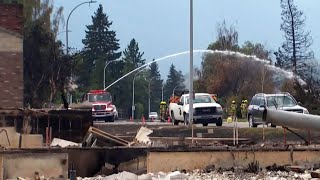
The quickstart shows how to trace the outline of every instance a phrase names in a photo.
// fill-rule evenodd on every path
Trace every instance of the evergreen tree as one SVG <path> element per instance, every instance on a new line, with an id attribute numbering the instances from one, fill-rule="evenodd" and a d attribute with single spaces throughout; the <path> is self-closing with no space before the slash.
<path id="1" fill-rule="evenodd" d="M 158 111 L 162 96 L 162 87 L 163 81 L 161 78 L 160 72 L 159 71 L 159 67 L 157 63 L 155 62 L 154 62 L 149 66 L 150 68 L 150 72 L 149 70 L 150 78 L 149 76 L 150 86 L 150 111 Z"/>
<path id="2" fill-rule="evenodd" d="M 123 57 L 121 58 L 121 62 L 123 65 L 123 75 L 130 72 L 135 69 L 145 64 L 145 60 L 143 57 L 144 52 L 140 52 L 139 46 L 135 39 L 132 39 L 125 50 L 123 52 Z M 119 82 L 119 92 L 121 96 L 119 94 L 119 102 L 121 102 L 122 103 L 118 105 L 123 109 L 124 109 L 129 118 L 130 114 L 131 116 L 132 96 L 132 89 L 133 79 L 135 75 L 138 72 L 135 72 L 135 73 Z M 147 106 L 147 98 L 145 98 L 147 94 L 147 89 L 146 74 L 142 72 L 137 75 L 137 76 L 135 80 L 135 104 L 137 103 L 141 103 L 145 106 L 144 107 L 143 109 L 147 112 L 148 108 L 146 108 Z"/>
<path id="3" fill-rule="evenodd" d="M 169 70 L 169 72 L 164 89 L 165 94 L 164 96 L 164 100 L 168 100 L 172 94 L 175 87 L 176 87 L 176 90 L 180 90 L 185 88 L 184 81 L 184 77 L 181 71 L 177 71 L 174 65 L 172 63 Z"/>
<path id="4" fill-rule="evenodd" d="M 122 61 L 123 61 L 125 65 L 124 68 L 124 72 L 127 73 L 145 64 L 145 59 L 143 59 L 144 52 L 141 53 L 139 50 L 139 46 L 135 39 L 132 39 L 126 49 L 124 50 L 123 55 Z"/>
<path id="5" fill-rule="evenodd" d="M 116 52 L 120 49 L 118 41 L 120 41 L 116 37 L 116 32 L 109 29 L 112 24 L 107 15 L 103 11 L 103 7 L 100 3 L 99 7 L 92 18 L 92 25 L 87 25 L 86 38 L 82 40 L 84 45 L 83 56 L 83 60 L 82 67 L 78 75 L 79 84 L 84 90 L 95 89 L 102 89 L 103 87 L 104 67 L 106 63 L 110 61 L 116 60 L 121 57 L 121 52 Z M 108 66 L 106 78 L 107 84 L 120 77 L 122 67 L 120 62 L 113 62 Z"/>
<path id="6" fill-rule="evenodd" d="M 309 48 L 312 43 L 312 39 L 309 32 L 304 32 L 305 20 L 306 19 L 303 15 L 303 12 L 298 9 L 293 0 L 281 0 L 280 4 L 282 9 L 281 18 L 283 22 L 281 25 L 281 29 L 284 33 L 285 41 L 279 49 L 278 52 L 275 52 L 276 58 L 276 65 L 283 68 L 292 70 L 294 73 L 303 77 L 306 69 L 307 69 L 307 61 L 313 58 L 313 52 Z"/>

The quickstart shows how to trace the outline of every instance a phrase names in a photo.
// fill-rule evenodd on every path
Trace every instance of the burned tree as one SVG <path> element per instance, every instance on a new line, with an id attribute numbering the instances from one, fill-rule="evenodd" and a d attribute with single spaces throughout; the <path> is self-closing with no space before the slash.
<path id="1" fill-rule="evenodd" d="M 282 20 L 281 29 L 284 33 L 285 41 L 282 45 L 277 52 L 275 52 L 276 57 L 276 61 L 275 65 L 285 69 L 289 69 L 292 70 L 294 74 L 304 77 L 304 73 L 308 66 L 308 61 L 314 57 L 313 51 L 309 49 L 312 44 L 312 38 L 310 35 L 310 31 L 304 31 L 304 29 L 306 18 L 302 11 L 298 10 L 297 6 L 294 4 L 294 0 L 281 0 L 280 4 L 282 9 L 281 18 Z"/>

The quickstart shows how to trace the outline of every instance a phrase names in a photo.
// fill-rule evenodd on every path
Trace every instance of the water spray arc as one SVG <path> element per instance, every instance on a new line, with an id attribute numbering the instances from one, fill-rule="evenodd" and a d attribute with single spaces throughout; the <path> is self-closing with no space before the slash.
<path id="1" fill-rule="evenodd" d="M 281 73 L 287 78 L 297 78 L 297 79 L 301 85 L 306 84 L 300 77 L 295 76 L 292 72 L 288 71 L 286 71 L 278 67 L 268 64 L 270 62 L 269 61 L 257 58 L 256 56 L 248 55 L 242 54 L 244 53 L 230 51 L 212 50 L 193 50 L 194 53 L 201 53 L 216 54 L 229 55 L 233 55 L 239 57 L 251 59 L 258 62 L 264 63 L 266 67 L 274 71 L 280 72 Z M 185 51 L 183 52 L 182 52 L 166 56 L 156 59 L 137 68 L 126 74 L 115 81 L 105 88 L 104 90 L 106 90 L 124 78 L 137 71 L 155 62 L 161 61 L 172 58 L 182 55 L 185 55 L 190 53 L 190 51 Z"/>

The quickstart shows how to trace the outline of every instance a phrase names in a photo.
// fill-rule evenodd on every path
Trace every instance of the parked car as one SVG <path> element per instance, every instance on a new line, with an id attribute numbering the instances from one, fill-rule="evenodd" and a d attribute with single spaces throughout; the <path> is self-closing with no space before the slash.
<path id="1" fill-rule="evenodd" d="M 282 93 L 271 94 L 267 94 L 261 93 L 254 95 L 248 107 L 248 119 L 249 127 L 256 127 L 259 125 L 264 123 L 263 118 L 263 113 L 266 107 L 270 109 L 274 109 L 288 111 L 292 112 L 309 114 L 308 110 L 300 105 L 295 99 L 292 95 L 286 92 L 280 92 Z M 272 128 L 276 126 L 271 124 Z"/>
<path id="2" fill-rule="evenodd" d="M 158 119 L 158 115 L 157 112 L 150 112 L 149 117 L 150 121 L 152 119 L 156 120 L 154 119 Z"/>

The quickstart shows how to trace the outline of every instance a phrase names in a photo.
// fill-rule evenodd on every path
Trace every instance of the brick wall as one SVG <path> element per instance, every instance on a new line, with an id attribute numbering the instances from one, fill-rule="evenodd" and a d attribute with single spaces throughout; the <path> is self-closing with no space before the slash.
<path id="1" fill-rule="evenodd" d="M 20 4 L 1 4 L 0 2 L 0 27 L 10 30 L 15 32 L 22 33 L 23 25 L 23 6 Z"/>
<path id="2" fill-rule="evenodd" d="M 0 109 L 22 108 L 23 106 L 23 67 L 22 60 L 23 54 L 21 53 L 14 53 L 0 52 Z"/>
<path id="3" fill-rule="evenodd" d="M 23 85 L 24 87 L 23 78 L 23 39 L 22 35 L 23 27 L 23 6 L 20 4 L 0 4 L 0 109 L 14 109 L 23 107 Z"/>

